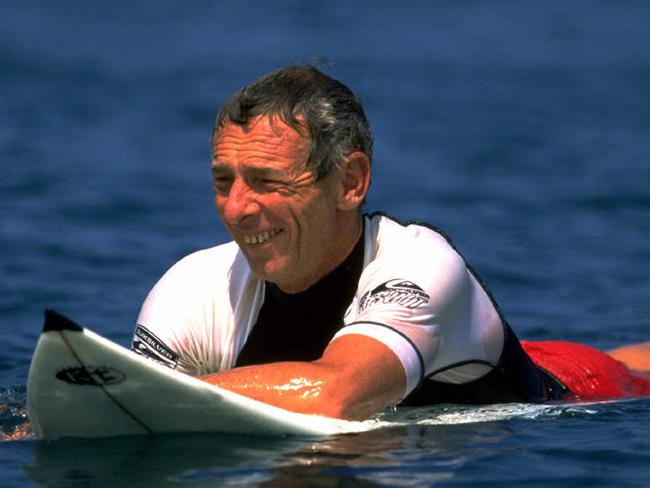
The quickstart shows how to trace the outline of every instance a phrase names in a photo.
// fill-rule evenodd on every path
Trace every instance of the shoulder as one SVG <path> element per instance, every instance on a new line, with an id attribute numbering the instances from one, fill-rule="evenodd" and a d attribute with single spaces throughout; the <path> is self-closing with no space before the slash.
<path id="1" fill-rule="evenodd" d="M 164 275 L 193 275 L 197 276 L 213 274 L 214 271 L 227 270 L 231 268 L 236 261 L 238 250 L 236 243 L 232 242 L 227 243 L 196 251 L 183 257 L 170 267 Z"/>
<path id="2" fill-rule="evenodd" d="M 202 290 L 210 289 L 218 283 L 225 284 L 224 277 L 235 277 L 242 273 L 246 274 L 248 270 L 247 262 L 241 257 L 236 243 L 231 242 L 196 251 L 180 259 L 165 272 L 155 285 L 154 290 L 161 291 L 165 289 L 171 293 L 184 295 L 191 294 L 200 294 Z"/>
<path id="3" fill-rule="evenodd" d="M 143 334 L 156 343 L 155 351 L 148 351 L 160 360 L 161 351 L 168 351 L 168 359 L 184 371 L 215 371 L 230 363 L 232 352 L 229 342 L 218 342 L 228 337 L 228 332 L 233 326 L 233 308 L 240 305 L 231 301 L 233 287 L 240 289 L 249 283 L 250 270 L 234 242 L 194 252 L 181 259 L 169 268 L 150 291 L 140 309 L 133 345 L 146 354 L 146 347 L 141 344 Z M 257 288 L 253 285 L 247 293 L 235 293 L 238 297 L 242 296 L 249 301 L 253 301 Z"/>
<path id="4" fill-rule="evenodd" d="M 155 315 L 172 313 L 176 315 L 205 301 L 212 301 L 225 292 L 229 284 L 228 279 L 236 279 L 240 275 L 247 275 L 248 269 L 244 259 L 238 259 L 238 248 L 234 242 L 224 244 L 194 252 L 184 257 L 170 267 L 157 282 L 149 293 L 143 305 L 140 316 L 141 319 Z"/>
<path id="5" fill-rule="evenodd" d="M 366 255 L 368 271 L 388 270 L 390 274 L 399 271 L 429 276 L 438 282 L 441 278 L 445 281 L 465 278 L 468 273 L 467 264 L 448 236 L 438 229 L 427 224 L 413 221 L 403 223 L 384 214 L 376 213 L 366 217 Z"/>
<path id="6" fill-rule="evenodd" d="M 369 238 L 376 242 L 379 251 L 388 251 L 397 250 L 398 246 L 408 249 L 421 249 L 436 252 L 447 252 L 458 255 L 454 245 L 450 238 L 441 230 L 429 224 L 418 221 L 409 221 L 403 222 L 383 213 L 374 213 L 365 216 L 366 232 Z"/>
<path id="7" fill-rule="evenodd" d="M 413 222 L 401 223 L 384 215 L 375 215 L 368 218 L 367 223 L 366 260 L 357 292 L 360 297 L 360 311 L 372 308 L 383 313 L 390 307 L 408 305 L 409 313 L 428 314 L 439 316 L 450 313 L 467 303 L 471 295 L 472 285 L 471 274 L 465 261 L 443 233 L 427 225 Z M 405 311 L 403 307 L 398 307 L 400 317 Z"/>

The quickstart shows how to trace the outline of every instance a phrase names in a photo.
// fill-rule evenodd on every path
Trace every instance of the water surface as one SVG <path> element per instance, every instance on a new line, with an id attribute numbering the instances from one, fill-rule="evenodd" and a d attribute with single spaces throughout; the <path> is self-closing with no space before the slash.
<path id="1" fill-rule="evenodd" d="M 384 210 L 404 219 L 423 219 L 445 230 L 487 283 L 519 335 L 531 340 L 570 339 L 601 348 L 648 340 L 650 243 L 650 6 L 641 1 L 553 2 L 387 2 L 238 2 L 229 6 L 207 1 L 110 2 L 104 5 L 75 1 L 60 3 L 33 0 L 1 4 L 0 33 L 0 333 L 5 346 L 0 357 L 0 428 L 10 432 L 23 421 L 26 373 L 46 306 L 54 308 L 126 346 L 142 299 L 163 271 L 183 254 L 227 240 L 213 209 L 208 170 L 210 126 L 219 104 L 239 86 L 276 67 L 324 56 L 334 63 L 326 69 L 356 90 L 363 99 L 376 136 L 375 174 L 368 210 Z M 203 486 L 218 485 L 429 486 L 434 485 L 645 486 L 650 475 L 648 402 L 643 400 L 545 416 L 459 425 L 418 426 L 327 440 L 258 439 L 201 435 L 45 443 L 32 440 L 0 444 L 0 462 L 6 486 Z"/>

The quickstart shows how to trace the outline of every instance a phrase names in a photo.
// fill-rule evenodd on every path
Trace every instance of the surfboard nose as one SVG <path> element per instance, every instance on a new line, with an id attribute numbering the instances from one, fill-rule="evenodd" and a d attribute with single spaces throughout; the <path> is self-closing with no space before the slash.
<path id="1" fill-rule="evenodd" d="M 68 318 L 51 309 L 46 309 L 44 313 L 45 315 L 44 324 L 42 332 L 67 330 L 81 332 L 83 328 Z"/>

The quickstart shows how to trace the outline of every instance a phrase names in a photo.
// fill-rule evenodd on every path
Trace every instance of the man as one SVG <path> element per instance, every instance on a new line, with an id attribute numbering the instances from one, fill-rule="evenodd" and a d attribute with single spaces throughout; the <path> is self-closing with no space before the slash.
<path id="1" fill-rule="evenodd" d="M 288 410 L 351 419 L 364 418 L 392 404 L 481 403 L 650 395 L 650 378 L 635 374 L 604 353 L 569 343 L 524 343 L 524 349 L 501 314 L 492 296 L 441 232 L 420 224 L 405 225 L 380 214 L 364 215 L 360 212 L 371 181 L 372 136 L 359 100 L 347 87 L 312 67 L 295 66 L 271 73 L 234 94 L 219 112 L 212 134 L 212 172 L 217 212 L 235 241 L 191 254 L 174 265 L 154 287 L 142 307 L 134 337 L 133 350 L 213 384 Z M 650 369 L 649 355 L 637 347 L 620 354 L 637 354 L 643 369 Z M 606 374 L 615 366 L 621 381 Z M 603 381 L 593 370 L 601 367 Z"/>

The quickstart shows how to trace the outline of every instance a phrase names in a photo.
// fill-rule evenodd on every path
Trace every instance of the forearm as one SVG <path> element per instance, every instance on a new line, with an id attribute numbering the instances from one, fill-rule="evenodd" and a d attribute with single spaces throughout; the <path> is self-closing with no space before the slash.
<path id="1" fill-rule="evenodd" d="M 296 412 L 348 419 L 363 419 L 387 406 L 398 402 L 404 392 L 404 374 L 401 365 L 390 351 L 380 344 L 371 344 L 379 350 L 368 354 L 379 354 L 387 356 L 377 363 L 386 366 L 380 370 L 376 367 L 365 366 L 363 356 L 351 364 L 350 356 L 354 352 L 346 346 L 354 346 L 354 339 L 348 337 L 347 341 L 342 341 L 320 360 L 312 362 L 283 362 L 238 368 L 200 377 L 204 381 L 263 402 Z M 394 367 L 388 367 L 392 360 Z M 341 361 L 341 357 L 345 357 L 345 361 Z"/>
<path id="2" fill-rule="evenodd" d="M 332 372 L 313 363 L 291 362 L 283 362 L 270 364 L 237 368 L 223 372 L 204 376 L 201 379 L 217 386 L 257 400 L 297 412 L 330 416 L 337 416 L 337 408 L 332 397 L 333 383 Z"/>

